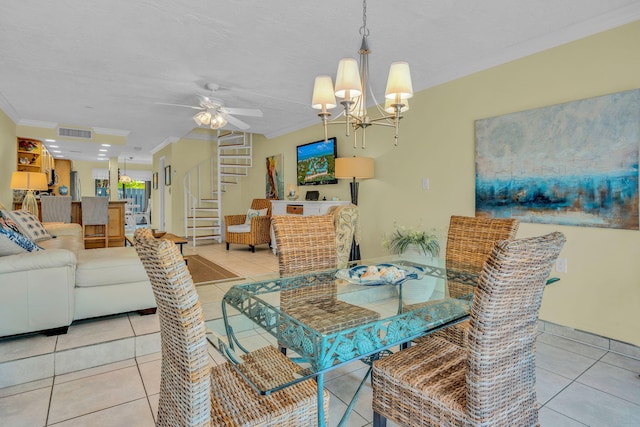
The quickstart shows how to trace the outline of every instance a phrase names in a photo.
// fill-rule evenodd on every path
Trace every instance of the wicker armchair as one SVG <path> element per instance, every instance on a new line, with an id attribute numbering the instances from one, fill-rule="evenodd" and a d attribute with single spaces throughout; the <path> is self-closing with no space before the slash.
<path id="1" fill-rule="evenodd" d="M 307 380 L 266 396 L 258 395 L 245 380 L 227 363 L 211 368 L 203 314 L 193 282 L 178 248 L 171 241 L 154 238 L 149 229 L 137 229 L 134 235 L 135 246 L 141 258 L 152 285 L 157 304 L 160 324 L 162 358 L 160 392 L 157 421 L 156 426 L 308 426 L 317 423 L 317 383 L 313 380 Z M 247 376 L 260 384 L 272 384 L 280 379 L 293 380 L 300 368 L 281 354 L 274 347 L 268 346 L 247 354 L 241 367 Z M 327 415 L 329 396 L 325 390 L 324 409 Z"/>
<path id="2" fill-rule="evenodd" d="M 446 251 L 446 267 L 452 269 L 466 273 L 478 274 L 482 269 L 491 252 L 498 241 L 514 239 L 518 230 L 519 222 L 515 219 L 497 219 L 477 217 L 451 216 L 448 233 Z M 469 322 L 466 321 L 434 333 L 460 346 L 464 346 L 468 337 Z M 474 286 L 458 282 L 451 278 L 447 281 L 450 297 L 461 297 L 474 293 Z M 412 309 L 416 306 L 407 306 L 406 309 Z"/>
<path id="3" fill-rule="evenodd" d="M 535 389 L 535 353 L 536 323 L 547 277 L 565 242 L 564 234 L 556 232 L 545 236 L 498 242 L 481 272 L 480 282 L 475 290 L 471 313 L 468 347 L 461 347 L 439 337 L 430 336 L 410 348 L 374 362 L 372 377 L 373 393 L 374 426 L 384 426 L 387 418 L 403 426 L 538 426 L 538 414 Z"/>
<path id="4" fill-rule="evenodd" d="M 315 271 L 335 269 L 337 262 L 336 232 L 333 215 L 306 216 L 288 215 L 286 216 L 273 216 L 272 221 L 278 251 L 279 271 L 282 276 L 308 271 Z M 377 320 L 380 315 L 376 312 L 347 303 L 337 299 L 337 284 L 333 281 L 326 284 L 280 291 L 280 308 L 306 324 L 322 333 L 327 333 L 348 327 L 355 326 Z M 345 237 L 351 243 L 352 234 Z"/>
<path id="5" fill-rule="evenodd" d="M 248 245 L 253 253 L 255 250 L 255 246 L 262 244 L 269 244 L 271 239 L 270 235 L 271 213 L 271 201 L 268 199 L 254 199 L 250 208 L 256 210 L 267 209 L 267 216 L 259 216 L 251 218 L 250 224 L 245 224 L 247 214 L 235 215 L 228 215 L 224 217 L 225 221 L 225 233 L 226 249 L 229 250 L 230 243 Z"/>

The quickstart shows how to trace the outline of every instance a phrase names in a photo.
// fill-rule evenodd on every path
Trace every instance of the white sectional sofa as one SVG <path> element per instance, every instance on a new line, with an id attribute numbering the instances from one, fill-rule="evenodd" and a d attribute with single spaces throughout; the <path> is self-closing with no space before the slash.
<path id="1" fill-rule="evenodd" d="M 75 320 L 139 310 L 144 314 L 155 312 L 156 305 L 150 282 L 134 248 L 126 247 L 99 249 L 84 249 L 81 226 L 77 224 L 44 224 L 45 229 L 55 238 L 37 242 L 45 251 L 25 252 L 13 255 L 0 256 L 0 337 L 40 331 L 50 334 L 66 333 L 68 326 Z"/>

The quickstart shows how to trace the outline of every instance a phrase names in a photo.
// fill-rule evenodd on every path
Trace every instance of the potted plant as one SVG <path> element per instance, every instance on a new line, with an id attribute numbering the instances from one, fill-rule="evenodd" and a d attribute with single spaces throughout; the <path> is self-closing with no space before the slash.
<path id="1" fill-rule="evenodd" d="M 394 223 L 394 231 L 389 238 L 385 235 L 384 246 L 394 254 L 401 254 L 413 250 L 417 250 L 421 254 L 427 256 L 438 256 L 440 251 L 440 246 L 438 237 L 432 232 L 428 232 L 420 229 L 414 229 L 410 227 L 400 226 Z"/>

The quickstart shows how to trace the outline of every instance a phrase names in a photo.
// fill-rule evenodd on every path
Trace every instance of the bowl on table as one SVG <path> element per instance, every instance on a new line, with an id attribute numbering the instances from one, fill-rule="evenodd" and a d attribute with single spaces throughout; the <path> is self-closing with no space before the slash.
<path id="1" fill-rule="evenodd" d="M 166 231 L 161 231 L 154 229 L 150 230 L 152 231 L 153 235 L 155 238 L 159 238 L 163 237 L 166 233 Z"/>

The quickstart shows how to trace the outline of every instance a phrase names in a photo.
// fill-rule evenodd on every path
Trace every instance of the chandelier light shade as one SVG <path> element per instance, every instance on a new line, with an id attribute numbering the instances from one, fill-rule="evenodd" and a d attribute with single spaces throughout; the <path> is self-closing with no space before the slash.
<path id="1" fill-rule="evenodd" d="M 213 129 L 217 129 L 221 128 L 227 124 L 227 120 L 221 115 L 220 114 L 216 114 L 215 116 L 211 118 L 210 123 L 210 128 Z"/>
<path id="2" fill-rule="evenodd" d="M 336 102 L 336 98 L 334 94 L 333 84 L 330 76 L 322 75 L 315 78 L 314 89 L 312 99 L 312 108 L 316 109 L 325 110 L 334 108 L 337 106 Z"/>
<path id="3" fill-rule="evenodd" d="M 335 96 L 347 100 L 360 96 L 362 93 L 362 87 L 358 65 L 357 61 L 352 58 L 344 58 L 339 61 L 338 70 L 336 76 Z"/>
<path id="4" fill-rule="evenodd" d="M 407 99 L 413 97 L 413 91 L 409 65 L 405 62 L 393 62 L 390 67 L 385 94 L 385 98 L 398 101 Z"/>
<path id="5" fill-rule="evenodd" d="M 384 111 L 390 114 L 395 114 L 396 109 L 395 104 L 396 104 L 396 100 L 389 99 L 385 99 L 385 102 Z M 408 110 L 409 110 L 409 104 L 408 99 L 404 99 L 402 105 L 400 108 L 400 112 L 402 113 Z"/>
<path id="6" fill-rule="evenodd" d="M 39 213 L 39 209 L 35 198 L 34 191 L 48 190 L 48 181 L 45 173 L 35 172 L 16 171 L 13 172 L 10 184 L 10 188 L 14 190 L 26 190 L 27 192 L 23 200 L 22 209 L 28 211 L 38 218 Z"/>
<path id="7" fill-rule="evenodd" d="M 366 21 L 367 1 L 363 0 L 363 24 L 359 31 L 362 38 L 361 46 L 359 50 L 359 62 L 352 58 L 344 58 L 339 61 L 334 91 L 334 96 L 343 100 L 339 102 L 343 106 L 344 121 L 328 121 L 331 113 L 327 111 L 335 106 L 335 101 L 326 94 L 328 90 L 326 86 L 331 84 L 331 78 L 326 76 L 318 76 L 314 85 L 312 108 L 323 110 L 317 115 L 322 119 L 326 141 L 328 132 L 327 128 L 328 124 L 345 124 L 347 137 L 353 129 L 354 137 L 354 148 L 358 146 L 357 135 L 358 130 L 362 129 L 361 147 L 366 149 L 366 131 L 368 127 L 375 125 L 395 128 L 394 145 L 398 144 L 401 113 L 408 110 L 408 104 L 407 100 L 413 96 L 413 91 L 409 65 L 407 62 L 395 62 L 391 64 L 385 93 L 385 101 L 390 100 L 381 105 L 373 96 L 374 105 L 376 103 L 379 113 L 379 117 L 370 117 L 367 112 L 367 91 L 372 92 L 368 84 L 368 56 L 371 52 L 369 48 L 367 39 L 369 34 Z"/>

